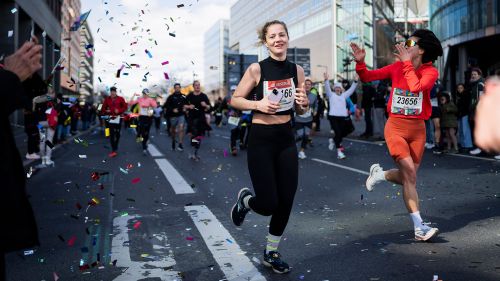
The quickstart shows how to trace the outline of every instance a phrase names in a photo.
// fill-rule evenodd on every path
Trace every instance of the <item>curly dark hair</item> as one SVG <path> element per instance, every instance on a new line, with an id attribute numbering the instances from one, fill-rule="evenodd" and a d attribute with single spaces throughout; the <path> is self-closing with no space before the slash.
<path id="1" fill-rule="evenodd" d="M 419 38 L 417 44 L 420 49 L 424 50 L 424 53 L 422 57 L 422 62 L 425 63 L 430 62 L 434 62 L 438 56 L 443 56 L 443 50 L 440 41 L 432 31 L 425 29 L 418 29 L 410 36 Z"/>

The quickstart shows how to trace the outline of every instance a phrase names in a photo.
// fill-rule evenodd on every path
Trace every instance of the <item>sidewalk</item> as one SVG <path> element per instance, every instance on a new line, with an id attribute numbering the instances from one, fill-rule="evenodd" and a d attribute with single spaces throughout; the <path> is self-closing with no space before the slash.
<path id="1" fill-rule="evenodd" d="M 13 133 L 16 145 L 18 149 L 23 161 L 23 165 L 25 168 L 29 166 L 34 164 L 35 162 L 41 160 L 30 160 L 26 159 L 27 147 L 27 136 L 24 130 L 24 127 L 17 125 L 11 124 L 11 126 Z M 55 144 L 53 151 L 57 149 L 62 145 L 66 144 L 73 141 L 76 138 L 91 132 L 97 128 L 98 128 L 98 124 L 90 126 L 86 131 L 77 131 L 77 134 L 73 135 L 69 135 L 64 143 L 60 144 Z"/>

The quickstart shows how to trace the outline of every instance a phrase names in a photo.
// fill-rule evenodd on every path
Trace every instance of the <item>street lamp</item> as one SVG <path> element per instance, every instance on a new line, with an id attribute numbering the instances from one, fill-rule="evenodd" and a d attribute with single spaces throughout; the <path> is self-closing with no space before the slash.
<path id="1" fill-rule="evenodd" d="M 325 68 L 325 72 L 328 73 L 328 66 L 326 65 L 322 65 L 318 64 L 317 67 L 324 67 Z"/>

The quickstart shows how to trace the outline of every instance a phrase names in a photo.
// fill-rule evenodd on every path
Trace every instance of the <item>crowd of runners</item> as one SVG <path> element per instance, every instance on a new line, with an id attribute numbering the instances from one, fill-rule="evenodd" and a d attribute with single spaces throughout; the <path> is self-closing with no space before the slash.
<path id="1" fill-rule="evenodd" d="M 437 82 L 439 74 L 433 63 L 443 52 L 441 43 L 431 30 L 416 30 L 406 41 L 396 45 L 395 62 L 380 69 L 368 70 L 365 61 L 366 50 L 351 42 L 353 61 L 357 75 L 352 81 L 342 81 L 331 84 L 329 73 L 324 73 L 324 89 L 315 88 L 313 81 L 305 76 L 302 67 L 288 60 L 287 53 L 289 39 L 287 25 L 280 21 L 269 21 L 259 31 L 259 42 L 268 49 L 269 57 L 249 66 L 238 85 L 233 85 L 226 97 L 220 98 L 212 105 L 207 95 L 202 92 L 200 82 L 195 80 L 188 94 L 182 93 L 181 84 L 177 83 L 162 105 L 161 97 L 147 88 L 127 102 L 119 95 L 116 87 L 112 87 L 97 113 L 103 124 L 111 145 L 110 158 L 119 156 L 119 144 L 122 127 L 135 129 L 137 141 L 143 153 L 147 155 L 151 126 L 159 131 L 164 117 L 172 151 L 184 151 L 184 143 L 189 143 L 190 149 L 189 158 L 199 161 L 202 141 L 212 131 L 210 119 L 214 117 L 216 126 L 226 125 L 230 129 L 229 152 L 235 156 L 242 150 L 247 150 L 247 161 L 252 187 L 240 190 L 230 211 L 231 219 L 236 226 L 242 225 L 248 212 L 271 217 L 262 263 L 278 273 L 286 273 L 291 269 L 278 252 L 279 243 L 288 223 L 298 183 L 299 159 L 306 159 L 306 148 L 312 145 L 315 133 L 319 130 L 324 111 L 331 129 L 327 146 L 340 159 L 346 158 L 348 154 L 342 144 L 343 138 L 354 131 L 352 119 L 364 115 L 366 127 L 361 137 L 366 138 L 384 139 L 394 163 L 394 168 L 384 170 L 377 162 L 370 166 L 366 189 L 371 192 L 379 182 L 387 181 L 401 186 L 405 205 L 412 222 L 415 240 L 426 241 L 438 235 L 438 228 L 432 226 L 421 217 L 417 187 L 417 174 L 426 147 L 438 154 L 445 152 L 457 153 L 460 147 L 475 155 L 482 151 L 474 146 L 473 119 L 475 104 L 487 85 L 477 68 L 471 71 L 472 92 L 465 93 L 465 85 L 458 85 L 456 96 L 441 90 Z M 43 156 L 43 165 L 53 165 L 50 155 L 54 136 L 62 120 L 58 120 L 59 98 L 50 93 L 33 101 L 43 117 L 37 130 L 43 133 L 39 148 Z"/>

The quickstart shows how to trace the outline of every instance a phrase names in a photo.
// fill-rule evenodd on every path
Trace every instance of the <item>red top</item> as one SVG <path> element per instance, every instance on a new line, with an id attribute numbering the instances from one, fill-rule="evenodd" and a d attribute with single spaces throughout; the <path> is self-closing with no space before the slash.
<path id="1" fill-rule="evenodd" d="M 402 62 L 399 61 L 392 64 L 376 70 L 368 70 L 365 63 L 356 63 L 356 70 L 362 82 L 367 82 L 377 80 L 392 79 L 392 88 L 386 109 L 390 116 L 401 118 L 416 119 L 422 119 L 427 120 L 431 115 L 432 109 L 430 99 L 430 93 L 439 75 L 438 71 L 430 62 L 422 64 L 419 68 L 415 70 L 410 60 Z M 414 93 L 423 92 L 422 109 L 419 114 L 412 115 L 408 115 L 393 113 L 391 109 L 392 107 L 393 96 L 395 88 Z M 414 97 L 411 94 L 406 96 Z"/>
<path id="2" fill-rule="evenodd" d="M 124 99 L 123 97 L 117 96 L 113 99 L 110 95 L 108 98 L 107 96 L 103 104 L 102 110 L 103 114 L 116 115 L 120 115 L 124 113 L 127 109 L 127 104 Z M 119 113 L 115 113 L 115 109 L 117 109 Z"/>

